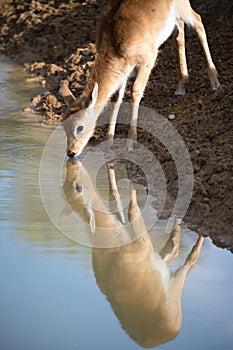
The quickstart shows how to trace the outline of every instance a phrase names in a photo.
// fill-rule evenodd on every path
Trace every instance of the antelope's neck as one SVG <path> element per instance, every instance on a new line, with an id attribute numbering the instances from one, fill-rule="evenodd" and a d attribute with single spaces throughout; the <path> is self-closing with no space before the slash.
<path id="1" fill-rule="evenodd" d="M 89 78 L 84 92 L 81 98 L 88 99 L 88 98 L 93 90 L 95 83 L 99 84 L 98 85 L 98 95 L 96 103 L 96 106 L 100 107 L 101 106 L 104 108 L 113 94 L 117 92 L 121 86 L 123 82 L 127 77 L 128 73 L 128 66 L 126 70 L 126 68 L 124 60 L 117 59 L 111 56 L 105 57 L 100 54 L 97 58 L 91 74 Z"/>

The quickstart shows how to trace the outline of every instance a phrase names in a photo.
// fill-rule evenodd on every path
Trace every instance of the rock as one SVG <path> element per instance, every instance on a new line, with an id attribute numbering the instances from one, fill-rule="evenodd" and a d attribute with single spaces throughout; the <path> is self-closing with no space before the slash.
<path id="1" fill-rule="evenodd" d="M 171 114 L 169 115 L 168 116 L 169 121 L 170 120 L 174 120 L 175 118 L 175 114 Z"/>

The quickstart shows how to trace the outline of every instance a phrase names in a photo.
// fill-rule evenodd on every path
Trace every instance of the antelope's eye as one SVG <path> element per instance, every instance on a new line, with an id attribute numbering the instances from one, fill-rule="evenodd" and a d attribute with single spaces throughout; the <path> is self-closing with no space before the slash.
<path id="1" fill-rule="evenodd" d="M 83 126 L 81 125 L 77 127 L 76 132 L 77 134 L 82 132 L 83 130 Z"/>
<path id="2" fill-rule="evenodd" d="M 81 185 L 76 184 L 76 192 L 78 193 L 82 193 L 83 190 Z"/>

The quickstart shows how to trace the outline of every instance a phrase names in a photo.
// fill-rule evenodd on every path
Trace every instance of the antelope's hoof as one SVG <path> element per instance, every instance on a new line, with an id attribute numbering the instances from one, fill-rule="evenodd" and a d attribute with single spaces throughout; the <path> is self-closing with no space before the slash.
<path id="1" fill-rule="evenodd" d="M 173 96 L 174 101 L 175 100 L 183 96 L 185 96 L 185 91 L 180 91 L 176 90 Z"/>
<path id="2" fill-rule="evenodd" d="M 224 89 L 220 84 L 217 89 L 214 90 L 214 93 L 211 99 L 214 103 L 214 101 L 219 101 L 224 97 L 225 93 L 225 90 Z"/>
<path id="3" fill-rule="evenodd" d="M 127 153 L 132 153 L 134 151 L 135 147 L 135 142 L 132 140 L 127 140 L 126 149 Z"/>

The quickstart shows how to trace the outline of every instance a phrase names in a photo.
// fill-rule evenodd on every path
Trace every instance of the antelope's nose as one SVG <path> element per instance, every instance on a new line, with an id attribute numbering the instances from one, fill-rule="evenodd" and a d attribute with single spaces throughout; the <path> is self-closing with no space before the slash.
<path id="1" fill-rule="evenodd" d="M 73 158 L 74 158 L 75 154 L 74 152 L 68 152 L 67 155 L 68 157 Z"/>

